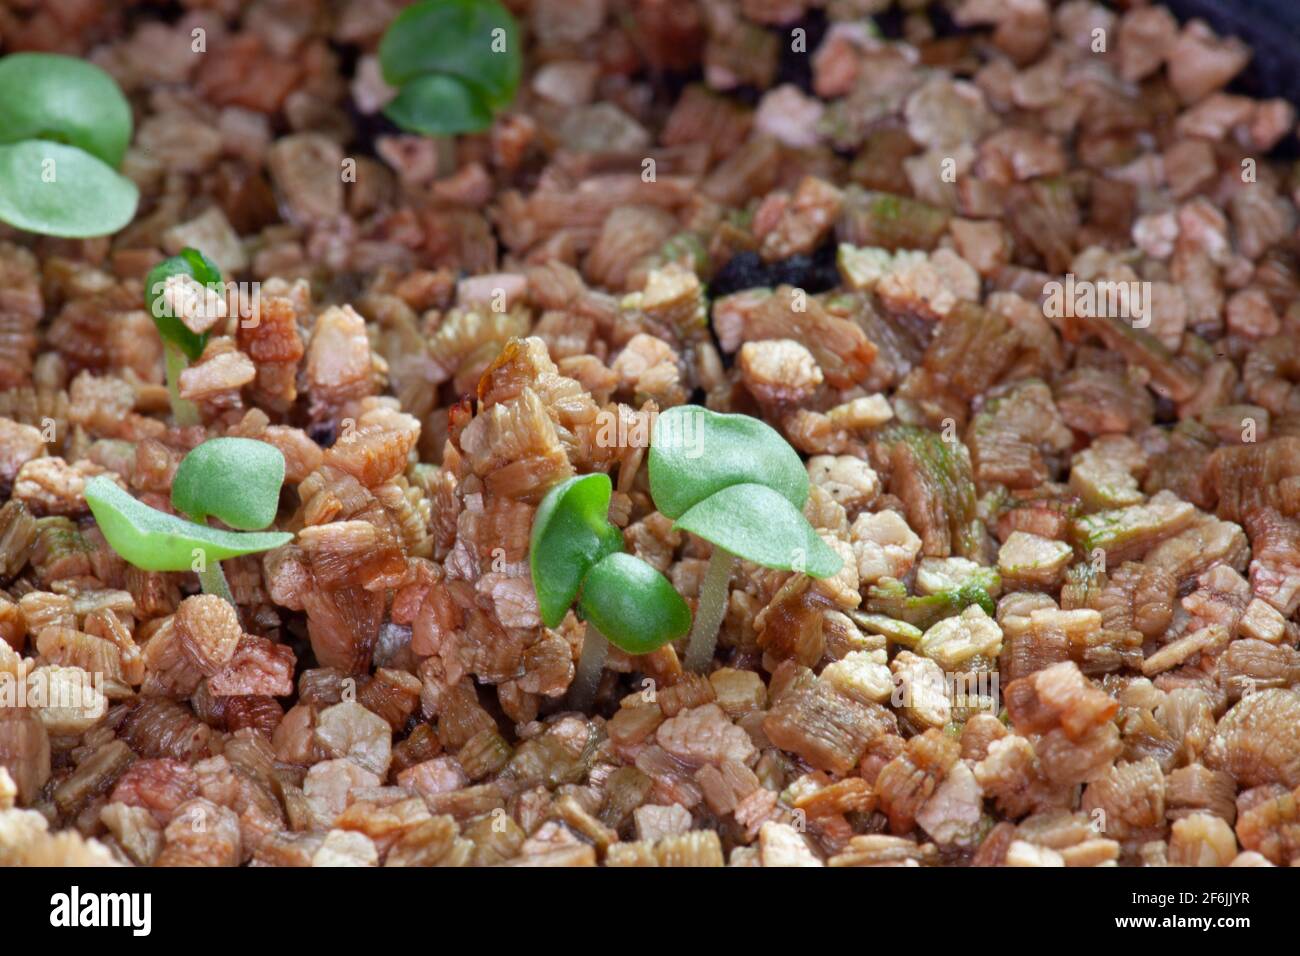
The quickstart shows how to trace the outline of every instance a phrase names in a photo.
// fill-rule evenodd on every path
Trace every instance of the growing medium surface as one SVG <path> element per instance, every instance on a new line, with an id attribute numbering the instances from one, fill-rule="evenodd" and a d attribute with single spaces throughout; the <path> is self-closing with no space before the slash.
<path id="1" fill-rule="evenodd" d="M 4 185 L 34 175 L 19 149 L 74 150 L 140 190 L 139 209 L 108 236 L 72 242 L 7 229 L 0 236 L 0 691 L 19 679 L 88 692 L 71 706 L 0 707 L 0 863 L 166 865 L 1290 865 L 1300 854 L 1300 329 L 1295 170 L 1270 153 L 1297 125 L 1291 105 L 1229 92 L 1248 51 L 1156 6 L 962 2 L 934 30 L 914 7 L 871 23 L 854 3 L 534 0 L 511 29 L 493 4 L 412 4 L 304 3 L 146 4 L 90 21 L 97 4 L 19 4 L 3 20 L 6 50 L 60 45 L 105 70 L 125 98 L 126 136 L 45 92 L 14 107 L 0 59 L 0 220 L 24 214 Z M 149 286 L 160 267 L 184 313 L 155 326 Z M 589 644 L 590 706 L 571 690 L 588 630 L 618 638 Z M 195 549 L 220 570 L 232 601 L 201 591 Z M 686 627 L 702 619 L 718 631 L 688 668 Z M 393 126 L 407 107 L 433 123 L 421 137 Z M 423 43 L 418 17 L 447 18 L 437 43 Z"/>

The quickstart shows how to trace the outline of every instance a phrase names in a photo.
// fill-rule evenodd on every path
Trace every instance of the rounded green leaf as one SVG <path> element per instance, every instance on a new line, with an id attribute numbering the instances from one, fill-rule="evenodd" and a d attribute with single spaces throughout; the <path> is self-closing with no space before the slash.
<path id="1" fill-rule="evenodd" d="M 649 458 L 649 477 L 652 496 L 659 511 L 673 519 L 722 489 L 735 484 L 754 483 L 765 485 L 786 498 L 797 509 L 802 508 L 809 495 L 808 473 L 798 455 L 776 431 L 757 418 L 736 414 L 719 414 L 697 405 L 676 406 L 660 414 L 656 420 Z"/>
<path id="2" fill-rule="evenodd" d="M 617 552 L 607 556 L 593 566 L 583 582 L 579 606 L 583 617 L 598 629 L 609 641 L 629 654 L 646 654 L 687 633 L 691 625 L 691 614 L 688 606 L 664 575 L 643 560 L 627 553 Z"/>
<path id="3" fill-rule="evenodd" d="M 676 521 L 675 527 L 690 532 L 747 560 L 771 568 L 800 571 L 818 579 L 838 573 L 843 563 L 839 555 L 824 542 L 800 511 L 784 497 L 765 485 L 748 483 L 728 486 L 694 506 Z"/>
<path id="4" fill-rule="evenodd" d="M 379 44 L 378 54 L 385 81 L 392 86 L 403 87 L 421 75 L 441 74 L 466 81 L 482 93 L 483 102 L 494 111 L 504 108 L 513 100 L 522 70 L 522 44 L 517 24 L 510 12 L 496 0 L 425 0 L 407 7 L 392 21 Z"/>
<path id="5" fill-rule="evenodd" d="M 203 442 L 185 456 L 178 467 L 173 480 L 171 500 L 176 510 L 201 523 L 211 515 L 233 528 L 249 531 L 262 529 L 274 522 L 279 504 L 279 495 L 285 472 L 285 460 L 278 448 L 266 442 L 238 437 L 220 437 Z"/>
<path id="6" fill-rule="evenodd" d="M 492 112 L 479 93 L 468 83 L 452 76 L 440 74 L 428 74 L 416 78 L 403 85 L 396 97 L 385 106 L 383 112 L 391 120 L 405 130 L 433 136 L 446 136 L 479 131 L 491 126 Z"/>
<path id="7" fill-rule="evenodd" d="M 197 249 L 186 247 L 178 254 L 160 262 L 150 271 L 145 281 L 145 306 L 164 340 L 171 342 L 181 349 L 190 360 L 196 360 L 203 352 L 209 333 L 197 334 L 171 313 L 163 293 L 167 280 L 178 275 L 189 276 L 208 288 L 223 281 L 219 267 Z"/>
<path id="8" fill-rule="evenodd" d="M 97 476 L 86 483 L 85 497 L 101 531 L 112 548 L 132 565 L 147 571 L 192 571 L 196 554 L 202 551 L 206 565 L 228 558 L 270 550 L 288 543 L 294 536 L 286 532 L 236 532 L 206 527 L 160 511 L 138 501 L 105 476 Z"/>
<path id="9" fill-rule="evenodd" d="M 135 184 L 95 156 L 78 148 L 47 140 L 33 139 L 0 147 L 0 220 L 23 231 L 64 238 L 84 238 L 109 234 L 126 226 L 134 216 L 138 200 L 138 190 Z"/>
<path id="10" fill-rule="evenodd" d="M 530 568 L 543 623 L 549 627 L 557 627 L 579 592 L 583 579 L 594 565 L 608 555 L 623 550 L 622 533 L 607 520 L 612 488 L 608 475 L 597 473 L 568 479 L 554 486 L 544 498 L 535 516 L 530 543 Z"/>
<path id="11" fill-rule="evenodd" d="M 0 144 L 36 139 L 52 140 L 77 147 L 116 169 L 121 163 L 132 134 L 132 114 L 128 102 L 112 78 L 102 69 L 82 59 L 47 53 L 16 53 L 0 59 Z"/>

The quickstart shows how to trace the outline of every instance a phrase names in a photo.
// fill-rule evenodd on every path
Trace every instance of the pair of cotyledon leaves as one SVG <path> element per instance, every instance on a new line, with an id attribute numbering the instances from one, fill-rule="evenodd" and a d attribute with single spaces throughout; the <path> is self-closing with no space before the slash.
<path id="1" fill-rule="evenodd" d="M 130 223 L 139 199 L 136 185 L 117 172 L 132 136 L 132 117 L 129 104 L 111 77 L 93 64 L 71 57 L 41 53 L 16 53 L 0 59 L 0 220 L 20 230 L 59 237 L 78 238 L 108 234 Z"/>
<path id="2" fill-rule="evenodd" d="M 261 532 L 275 519 L 286 466 L 281 452 L 270 444 L 250 439 L 228 437 L 209 440 L 190 451 L 178 466 L 172 485 L 171 502 L 176 511 L 190 520 L 155 509 L 137 500 L 104 475 L 93 478 L 86 484 L 85 497 L 103 535 L 116 552 L 135 567 L 151 571 L 190 571 L 197 552 L 203 552 L 206 563 L 268 550 L 288 543 L 294 535 L 286 532 Z M 206 526 L 209 516 L 219 519 L 235 531 Z"/>
<path id="3" fill-rule="evenodd" d="M 818 578 L 838 572 L 843 561 L 817 534 L 800 511 L 809 494 L 807 474 L 797 454 L 772 428 L 750 416 L 717 414 L 696 406 L 681 406 L 664 412 L 656 421 L 649 465 L 651 492 L 657 507 L 681 529 L 689 531 L 738 556 L 768 567 L 802 571 Z M 690 627 L 689 609 L 664 576 L 640 559 L 622 552 L 622 534 L 607 518 L 611 489 L 607 475 L 595 474 L 568 479 L 547 493 L 533 526 L 530 564 L 543 624 L 556 627 L 576 598 L 582 615 L 618 646 L 631 653 L 646 653 L 685 633 Z"/>
<path id="4" fill-rule="evenodd" d="M 425 0 L 404 9 L 391 23 L 379 45 L 378 56 L 385 82 L 399 90 L 395 98 L 388 103 L 383 113 L 405 130 L 432 135 L 450 135 L 486 129 L 496 113 L 510 106 L 522 73 L 521 45 L 515 20 L 498 0 Z"/>
<path id="5" fill-rule="evenodd" d="M 607 519 L 612 487 L 607 475 L 599 473 L 570 478 L 551 489 L 541 503 L 533 525 L 530 552 L 530 565 L 543 623 L 556 628 L 576 598 L 583 616 L 613 643 L 630 653 L 646 653 L 686 633 L 692 623 L 689 608 L 664 576 L 644 560 L 623 552 L 623 533 Z"/>

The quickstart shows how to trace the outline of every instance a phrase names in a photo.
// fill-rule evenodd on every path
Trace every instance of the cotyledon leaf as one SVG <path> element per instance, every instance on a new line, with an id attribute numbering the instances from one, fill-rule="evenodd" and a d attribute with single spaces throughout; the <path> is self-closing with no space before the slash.
<path id="1" fill-rule="evenodd" d="M 112 548 L 132 565 L 146 571 L 187 571 L 192 569 L 197 552 L 202 552 L 206 563 L 269 550 L 287 544 L 294 536 L 286 532 L 234 532 L 203 526 L 157 510 L 135 499 L 107 477 L 101 475 L 87 481 L 84 495 L 102 533 Z"/>
<path id="2" fill-rule="evenodd" d="M 39 139 L 67 144 L 85 151 L 115 169 L 120 166 L 130 141 L 133 124 L 129 103 L 111 76 L 102 69 L 85 60 L 57 54 L 30 52 L 19 52 L 0 58 L 0 144 Z"/>
<path id="3" fill-rule="evenodd" d="M 273 523 L 278 510 L 280 489 L 284 479 L 285 460 L 279 449 L 269 443 L 240 437 L 219 437 L 203 442 L 188 453 L 176 469 L 170 499 L 177 510 L 200 524 L 212 515 L 233 528 L 247 531 L 260 530 Z"/>
<path id="4" fill-rule="evenodd" d="M 822 578 L 836 574 L 842 566 L 842 558 L 824 542 L 802 514 L 786 498 L 764 485 L 745 483 L 728 486 L 695 505 L 676 521 L 675 528 L 693 533 L 740 557 L 766 567 L 803 572 L 813 577 Z"/>
<path id="5" fill-rule="evenodd" d="M 719 414 L 700 406 L 686 405 L 668 409 L 656 418 L 649 457 L 649 477 L 652 496 L 658 509 L 667 517 L 678 518 L 694 506 L 730 485 L 750 483 L 764 485 L 785 498 L 795 509 L 802 508 L 810 493 L 806 469 L 796 452 L 774 429 L 755 417 L 737 414 Z"/>
<path id="6" fill-rule="evenodd" d="M 48 140 L 32 139 L 0 146 L 0 220 L 20 230 L 62 238 L 83 238 L 106 235 L 125 227 L 134 216 L 138 201 L 138 190 L 134 183 L 95 156 L 79 148 Z"/>
<path id="7" fill-rule="evenodd" d="M 607 556 L 593 566 L 583 581 L 579 605 L 583 617 L 599 630 L 609 641 L 629 654 L 646 654 L 687 633 L 691 625 L 690 609 L 665 576 L 642 559 L 622 551 Z"/>
<path id="8" fill-rule="evenodd" d="M 444 74 L 426 74 L 414 78 L 403 85 L 398 93 L 383 109 L 385 115 L 403 129 L 432 136 L 446 136 L 483 130 L 491 125 L 493 114 L 483 95 L 472 83 Z"/>
<path id="9" fill-rule="evenodd" d="M 608 475 L 597 473 L 568 479 L 554 486 L 544 498 L 535 515 L 530 544 L 530 568 L 543 623 L 549 627 L 557 627 L 577 596 L 584 578 L 592 567 L 608 555 L 623 550 L 622 533 L 607 520 L 612 488 Z"/>

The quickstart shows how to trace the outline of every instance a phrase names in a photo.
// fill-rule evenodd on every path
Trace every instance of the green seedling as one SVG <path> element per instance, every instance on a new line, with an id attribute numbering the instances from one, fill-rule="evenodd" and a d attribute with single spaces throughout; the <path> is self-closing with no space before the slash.
<path id="1" fill-rule="evenodd" d="M 0 220 L 23 231 L 64 238 L 82 238 L 109 234 L 129 224 L 138 204 L 138 188 L 118 171 L 132 134 L 132 114 L 128 103 L 112 78 L 100 68 L 77 58 L 45 53 L 15 53 L 0 59 Z"/>
<path id="2" fill-rule="evenodd" d="M 715 413 L 699 406 L 679 406 L 663 412 L 655 422 L 649 458 L 650 491 L 658 509 L 679 527 L 713 543 L 713 550 L 703 582 L 685 660 L 686 668 L 704 672 L 712 659 L 726 606 L 728 584 L 736 556 L 770 568 L 798 571 L 819 578 L 831 576 L 842 568 L 842 560 L 818 535 L 801 512 L 810 494 L 807 473 L 798 455 L 773 428 L 753 417 Z"/>
<path id="3" fill-rule="evenodd" d="M 178 254 L 159 263 L 149 273 L 145 282 L 145 305 L 163 341 L 167 384 L 171 407 L 176 423 L 183 426 L 199 424 L 201 420 L 197 406 L 179 396 L 179 374 L 201 355 L 209 337 L 209 332 L 194 332 L 175 313 L 167 294 L 168 282 L 178 277 L 190 278 L 206 289 L 220 289 L 222 281 L 220 269 L 198 250 L 187 247 Z"/>
<path id="4" fill-rule="evenodd" d="M 574 601 L 587 625 L 577 671 L 571 690 L 570 705 L 584 710 L 591 705 L 611 642 L 629 654 L 647 654 L 686 633 L 692 623 L 689 608 L 667 579 L 644 560 L 623 552 L 623 533 L 607 520 L 612 487 L 608 476 L 600 473 L 566 479 L 551 489 L 542 501 L 534 521 L 530 545 L 530 567 L 542 621 L 548 627 L 557 628 Z"/>
<path id="5" fill-rule="evenodd" d="M 390 24 L 379 44 L 378 55 L 385 82 L 399 91 L 383 110 L 386 116 L 406 131 L 435 136 L 446 136 L 481 131 L 490 125 L 495 115 L 511 105 L 521 76 L 522 62 L 518 25 L 507 9 L 496 0 L 422 0 L 404 9 Z"/>
<path id="6" fill-rule="evenodd" d="M 271 444 L 244 438 L 215 438 L 196 447 L 180 463 L 173 481 L 171 501 L 180 516 L 169 514 L 141 503 L 104 475 L 95 477 L 86 483 L 85 497 L 100 528 L 111 547 L 133 566 L 150 571 L 196 571 L 204 590 L 234 602 L 219 562 L 223 559 L 261 552 L 282 546 L 294 538 L 289 532 L 262 532 L 275 518 L 285 466 L 282 453 Z M 219 519 L 235 531 L 209 527 L 206 521 L 209 516 Z"/>

